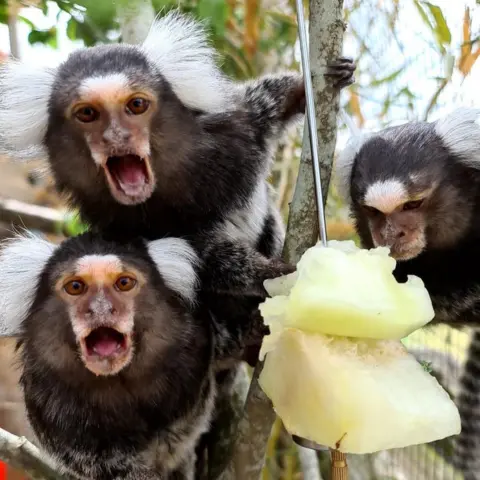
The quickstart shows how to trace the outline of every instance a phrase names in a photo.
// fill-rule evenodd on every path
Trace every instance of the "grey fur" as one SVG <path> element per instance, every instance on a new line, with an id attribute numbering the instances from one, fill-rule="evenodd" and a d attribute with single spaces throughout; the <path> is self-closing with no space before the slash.
<path id="1" fill-rule="evenodd" d="M 351 142 L 337 164 L 339 181 L 351 210 L 355 225 L 363 246 L 370 249 L 374 246 L 369 219 L 363 205 L 367 189 L 376 183 L 391 180 L 399 181 L 411 199 L 418 192 L 431 187 L 431 193 L 421 207 L 425 224 L 426 241 L 422 251 L 413 258 L 398 262 L 394 273 L 398 281 L 405 281 L 408 275 L 415 275 L 421 278 L 430 294 L 435 312 L 434 324 L 443 323 L 458 327 L 465 325 L 477 328 L 480 324 L 480 193 L 480 109 L 461 108 L 434 122 L 412 122 L 367 135 Z M 468 480 L 478 479 L 480 470 L 480 335 L 474 333 L 456 400 L 462 420 L 462 433 L 456 438 L 454 462 Z"/>

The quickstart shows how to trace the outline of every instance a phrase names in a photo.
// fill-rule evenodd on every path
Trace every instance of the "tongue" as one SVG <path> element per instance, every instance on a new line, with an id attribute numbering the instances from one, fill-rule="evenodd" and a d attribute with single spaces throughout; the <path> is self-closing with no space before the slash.
<path id="1" fill-rule="evenodd" d="M 115 172 L 119 181 L 123 184 L 129 186 L 143 185 L 146 179 L 144 167 L 144 163 L 140 161 L 138 157 L 131 155 L 127 155 L 118 159 L 115 168 Z"/>
<path id="2" fill-rule="evenodd" d="M 120 345 L 119 341 L 107 332 L 98 332 L 92 342 L 92 350 L 97 354 L 101 356 L 109 356 L 113 354 L 117 349 Z"/>

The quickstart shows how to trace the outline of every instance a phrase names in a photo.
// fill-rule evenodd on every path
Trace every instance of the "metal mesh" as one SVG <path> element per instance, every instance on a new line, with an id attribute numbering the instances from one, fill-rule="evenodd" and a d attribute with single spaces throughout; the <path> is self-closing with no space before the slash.
<path id="1" fill-rule="evenodd" d="M 399 449 L 394 449 L 367 456 L 349 455 L 350 480 L 463 480 L 463 476 L 453 468 L 452 464 L 454 436 L 440 441 Z M 416 332 L 403 341 L 411 353 L 420 361 L 430 362 L 431 374 L 435 376 L 439 382 L 451 395 L 454 401 L 457 397 L 460 379 L 472 331 L 454 329 L 444 326 L 425 328 Z"/>

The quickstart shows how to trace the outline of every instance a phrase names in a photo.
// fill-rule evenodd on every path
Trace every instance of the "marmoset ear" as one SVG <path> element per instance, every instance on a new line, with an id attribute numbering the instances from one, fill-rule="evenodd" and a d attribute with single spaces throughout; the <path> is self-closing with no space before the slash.
<path id="1" fill-rule="evenodd" d="M 190 108 L 212 113 L 224 112 L 230 103 L 233 89 L 231 80 L 226 77 L 216 63 L 217 52 L 209 43 L 209 39 L 203 24 L 175 10 L 162 17 L 155 20 L 146 39 L 141 46 L 141 50 L 151 63 L 168 82 L 177 96 L 183 104 Z"/>
<path id="2" fill-rule="evenodd" d="M 0 67 L 0 154 L 21 159 L 40 159 L 46 157 L 46 151 L 44 147 L 44 138 L 47 130 L 49 114 L 48 106 L 58 66 L 53 67 L 49 66 L 35 65 L 28 63 L 10 60 Z"/>
<path id="3" fill-rule="evenodd" d="M 198 285 L 198 279 L 196 269 L 200 265 L 200 260 L 196 252 L 187 241 L 179 238 L 163 238 L 148 243 L 148 251 L 153 261 L 157 267 L 166 285 L 189 303 L 194 303 L 196 298 L 196 289 Z"/>
<path id="4" fill-rule="evenodd" d="M 24 232 L 4 241 L 0 247 L 0 336 L 14 336 L 18 334 L 20 327 L 30 310 L 34 301 L 40 277 L 57 246 L 29 232 Z"/>
<path id="5" fill-rule="evenodd" d="M 458 160 L 467 165 L 474 168 L 480 168 L 480 109 L 463 107 L 455 110 L 451 113 L 443 118 L 435 122 L 435 132 L 441 139 L 445 146 Z"/>

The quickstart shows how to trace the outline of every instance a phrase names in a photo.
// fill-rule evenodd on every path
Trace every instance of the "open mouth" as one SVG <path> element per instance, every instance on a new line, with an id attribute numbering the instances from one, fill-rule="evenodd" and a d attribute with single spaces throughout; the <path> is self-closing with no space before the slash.
<path id="1" fill-rule="evenodd" d="M 112 328 L 105 327 L 101 327 L 94 330 L 86 337 L 85 342 L 87 353 L 90 356 L 96 355 L 100 357 L 110 357 L 123 352 L 127 350 L 127 336 Z"/>
<path id="2" fill-rule="evenodd" d="M 154 185 L 154 181 L 149 158 L 143 158 L 134 154 L 128 154 L 126 155 L 108 157 L 105 167 L 106 174 L 111 191 L 114 196 L 120 203 L 129 204 L 135 204 L 142 203 L 150 197 L 153 191 Z"/>
<path id="3" fill-rule="evenodd" d="M 129 363 L 132 353 L 132 346 L 131 336 L 122 333 L 113 328 L 107 327 L 100 327 L 91 331 L 88 336 L 82 340 L 82 351 L 85 363 L 88 369 L 98 375 L 109 375 L 117 373 Z"/>

